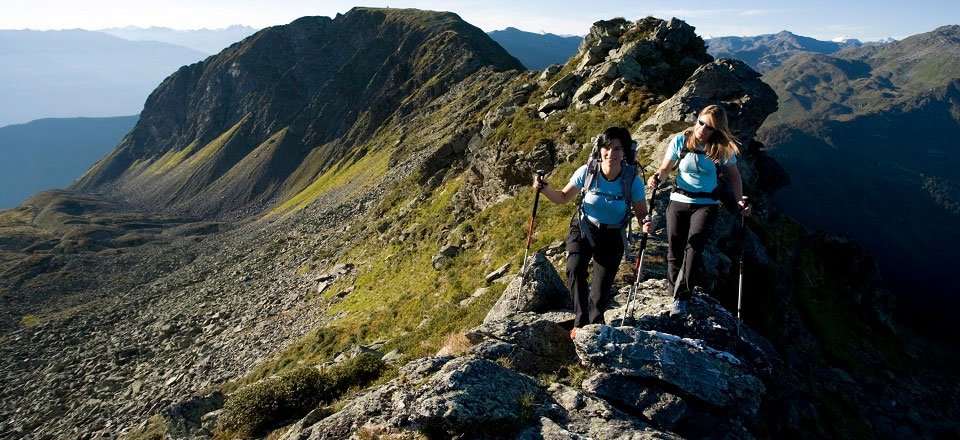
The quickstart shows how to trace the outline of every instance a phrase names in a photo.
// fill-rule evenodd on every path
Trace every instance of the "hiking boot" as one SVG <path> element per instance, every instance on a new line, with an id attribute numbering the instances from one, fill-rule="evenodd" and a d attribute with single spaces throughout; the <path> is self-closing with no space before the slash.
<path id="1" fill-rule="evenodd" d="M 675 300 L 672 305 L 670 311 L 670 317 L 677 316 L 685 316 L 686 312 L 688 301 L 682 300 Z"/>

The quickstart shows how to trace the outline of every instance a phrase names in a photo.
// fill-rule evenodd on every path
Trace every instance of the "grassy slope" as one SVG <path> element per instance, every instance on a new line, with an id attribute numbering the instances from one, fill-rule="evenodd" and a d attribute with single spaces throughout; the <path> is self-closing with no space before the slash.
<path id="1" fill-rule="evenodd" d="M 432 354 L 442 346 L 446 338 L 478 325 L 504 288 L 505 284 L 484 285 L 485 275 L 509 262 L 513 274 L 521 263 L 534 191 L 522 187 L 518 193 L 458 223 L 452 215 L 455 194 L 467 178 L 459 172 L 448 175 L 437 187 L 422 195 L 417 191 L 423 176 L 413 175 L 394 185 L 367 217 L 351 227 L 347 233 L 359 237 L 355 244 L 337 255 L 337 261 L 357 264 L 357 277 L 342 280 L 311 300 L 329 306 L 328 315 L 338 317 L 288 348 L 283 354 L 261 366 L 247 381 L 285 371 L 298 365 L 320 362 L 351 346 L 385 340 L 384 352 L 396 349 L 408 358 Z M 484 149 L 500 143 L 526 152 L 543 140 L 583 144 L 608 125 L 635 126 L 656 101 L 649 96 L 634 94 L 630 102 L 556 114 L 546 121 L 517 110 L 485 142 Z M 417 154 L 409 144 L 395 142 L 403 127 L 386 127 L 360 150 L 372 151 L 317 177 L 305 190 L 277 204 L 273 214 L 294 212 L 326 192 L 376 182 L 369 174 L 386 171 L 387 158 L 401 148 L 405 154 Z M 542 249 L 565 236 L 573 204 L 557 205 L 541 200 L 531 249 Z M 405 138 L 429 138 L 438 143 L 437 132 L 464 113 L 462 100 L 472 100 L 476 91 L 461 90 L 458 99 L 429 110 L 422 132 Z M 561 164 L 547 176 L 555 185 L 562 185 L 587 156 L 584 149 L 574 161 Z M 464 250 L 435 271 L 431 259 L 445 243 L 463 244 Z M 483 286 L 489 290 L 466 308 L 458 303 Z M 501 102 L 497 99 L 472 117 L 481 116 Z M 311 266 L 300 268 L 301 274 L 325 269 Z M 375 146 L 397 144 L 395 148 L 375 150 Z M 542 90 L 532 93 L 531 102 L 536 102 Z M 337 300 L 336 294 L 349 291 L 343 300 Z M 386 232 L 375 231 L 379 224 Z M 513 85 L 525 79 L 518 76 Z"/>

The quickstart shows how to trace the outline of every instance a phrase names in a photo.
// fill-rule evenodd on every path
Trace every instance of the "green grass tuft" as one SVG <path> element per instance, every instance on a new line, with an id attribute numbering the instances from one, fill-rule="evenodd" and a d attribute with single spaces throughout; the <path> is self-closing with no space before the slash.
<path id="1" fill-rule="evenodd" d="M 243 387 L 228 398 L 218 421 L 218 431 L 222 437 L 232 438 L 254 436 L 262 436 L 288 422 L 302 417 L 322 403 L 330 403 L 354 388 L 362 388 L 379 378 L 385 369 L 385 364 L 377 357 L 367 352 L 328 370 L 325 374 L 313 367 L 298 368 L 277 377 L 271 378 Z"/>

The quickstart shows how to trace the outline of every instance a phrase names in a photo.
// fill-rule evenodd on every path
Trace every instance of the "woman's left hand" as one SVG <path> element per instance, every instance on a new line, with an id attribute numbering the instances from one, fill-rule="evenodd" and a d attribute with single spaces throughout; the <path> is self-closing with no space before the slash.
<path id="1" fill-rule="evenodd" d="M 742 199 L 738 201 L 738 205 L 740 208 L 740 214 L 743 216 L 749 216 L 752 212 L 750 203 L 749 205 L 746 200 Z"/>
<path id="2" fill-rule="evenodd" d="M 642 232 L 648 234 L 652 233 L 655 229 L 656 225 L 654 218 L 649 215 L 643 219 L 642 226 Z"/>

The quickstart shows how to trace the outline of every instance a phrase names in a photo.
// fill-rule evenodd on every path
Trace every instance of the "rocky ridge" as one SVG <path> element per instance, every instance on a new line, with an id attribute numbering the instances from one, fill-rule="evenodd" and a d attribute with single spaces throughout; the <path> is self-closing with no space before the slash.
<path id="1" fill-rule="evenodd" d="M 578 52 L 568 64 L 575 63 L 572 70 L 555 79 L 550 76 L 560 73 L 555 69 L 548 69 L 543 72 L 541 79 L 549 79 L 553 83 L 547 90 L 538 109 L 543 118 L 558 110 L 570 107 L 581 109 L 590 106 L 600 105 L 609 100 L 623 100 L 630 89 L 627 85 L 639 87 L 649 93 L 670 95 L 697 67 L 713 60 L 705 51 L 703 40 L 694 33 L 694 28 L 679 20 L 665 21 L 650 17 L 634 22 L 618 19 L 597 22 L 585 37 Z"/>
<path id="2" fill-rule="evenodd" d="M 448 13 L 412 10 L 355 8 L 338 17 L 303 17 L 288 25 L 267 28 L 203 62 L 183 67 L 164 81 L 149 97 L 137 125 L 117 148 L 71 186 L 73 190 L 106 193 L 139 209 L 204 216 L 244 217 L 260 211 L 276 200 L 288 199 L 307 188 L 311 181 L 351 154 L 389 120 L 410 114 L 484 67 L 499 71 L 524 69 L 522 65 L 477 28 Z"/>
<path id="3" fill-rule="evenodd" d="M 619 321 L 625 294 L 622 288 L 606 318 L 614 327 L 587 327 L 572 341 L 566 336 L 571 320 L 555 269 L 536 253 L 529 285 L 520 286 L 515 276 L 482 324 L 466 331 L 469 347 L 410 361 L 389 353 L 384 357 L 399 364 L 399 378 L 347 399 L 336 414 L 321 407 L 278 434 L 292 438 L 342 438 L 367 435 L 512 436 L 535 438 L 659 438 L 698 437 L 722 431 L 732 438 L 835 435 L 924 436 L 956 432 L 956 403 L 948 399 L 937 410 L 924 403 L 956 394 L 949 380 L 930 384 L 930 370 L 900 375 L 868 341 L 845 352 L 866 365 L 862 371 L 828 358 L 822 336 L 809 329 L 820 321 L 796 308 L 811 293 L 797 287 L 805 277 L 838 276 L 831 265 L 820 271 L 798 267 L 808 246 L 780 239 L 784 228 L 773 207 L 757 194 L 759 219 L 746 235 L 754 304 L 740 338 L 735 335 L 736 320 L 711 297 L 698 297 L 685 320 L 668 320 L 662 279 L 644 282 L 631 320 Z M 400 118 L 407 129 L 386 127 L 399 147 L 390 154 L 391 171 L 358 194 L 345 187 L 325 193 L 314 203 L 286 217 L 270 217 L 200 240 L 194 259 L 139 287 L 102 286 L 87 309 L 3 335 L 1 373 L 5 382 L 0 433 L 7 436 L 106 438 L 125 434 L 151 414 L 161 413 L 170 437 L 206 437 L 216 425 L 217 409 L 225 397 L 216 390 L 223 381 L 238 379 L 308 331 L 348 317 L 323 313 L 335 302 L 369 293 L 347 288 L 331 296 L 312 296 L 320 283 L 340 278 L 348 286 L 377 265 L 416 257 L 404 254 L 383 261 L 343 260 L 336 251 L 358 237 L 374 236 L 383 245 L 431 240 L 430 248 L 443 250 L 451 239 L 466 253 L 496 246 L 482 231 L 457 237 L 454 227 L 428 236 L 423 227 L 402 222 L 430 203 L 425 193 L 402 199 L 388 210 L 377 209 L 388 187 L 414 180 L 427 189 L 461 181 L 457 195 L 477 195 L 473 206 L 454 215 L 457 224 L 510 202 L 528 182 L 531 168 L 542 163 L 565 167 L 583 145 L 543 145 L 517 153 L 505 144 L 489 145 L 508 114 L 539 113 L 536 77 L 480 70 L 423 107 Z M 733 217 L 725 214 L 718 228 L 718 245 L 709 262 L 720 298 L 731 268 Z M 859 324 L 884 311 L 881 291 L 871 285 L 849 292 L 852 313 L 841 318 Z M 761 123 L 770 107 L 760 105 L 763 89 L 739 86 L 721 99 L 751 114 L 744 119 Z M 674 125 L 697 109 L 672 105 L 659 108 L 651 117 Z M 818 304 L 838 300 L 830 287 L 848 274 L 815 285 Z M 138 248 L 145 265 L 174 247 Z M 738 64 L 721 61 L 702 67 L 705 72 L 737 72 Z M 819 242 L 827 254 L 856 253 L 843 243 Z M 713 93 L 690 83 L 676 101 Z M 301 272 L 318 254 L 325 255 L 321 270 Z M 758 149 L 748 148 L 742 167 L 757 164 Z M 663 258 L 662 241 L 655 239 L 649 258 Z M 71 392 L 74 385 L 96 397 L 78 401 Z M 858 274 L 871 274 L 869 259 L 862 259 Z M 830 406 L 857 409 L 855 413 L 829 413 Z M 758 183 L 765 179 L 759 167 L 748 174 Z M 422 277 L 438 270 L 427 258 Z M 647 142 L 645 153 L 655 155 L 656 142 Z M 585 381 L 570 377 L 581 367 Z M 755 81 L 745 69 L 739 81 Z M 678 361 L 701 368 L 677 369 Z M 673 121 L 661 113 L 676 111 Z M 547 116 L 555 119 L 571 108 Z M 568 375 L 554 381 L 548 374 Z"/>

